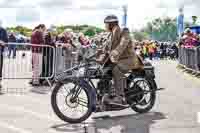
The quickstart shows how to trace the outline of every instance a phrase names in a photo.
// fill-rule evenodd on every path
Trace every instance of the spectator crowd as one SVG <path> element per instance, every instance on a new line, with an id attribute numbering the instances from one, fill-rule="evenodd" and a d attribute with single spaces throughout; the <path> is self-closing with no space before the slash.
<path id="1" fill-rule="evenodd" d="M 142 57 L 144 59 L 149 58 L 150 60 L 157 59 L 177 59 L 178 57 L 178 47 L 176 43 L 164 42 L 162 42 L 154 41 L 147 40 L 142 42 L 137 42 L 135 43 L 135 47 L 136 53 Z"/>
<path id="2" fill-rule="evenodd" d="M 195 47 L 200 46 L 200 36 L 197 34 L 191 31 L 191 29 L 187 28 L 182 35 L 180 39 L 179 45 L 186 48 L 191 48 Z"/>

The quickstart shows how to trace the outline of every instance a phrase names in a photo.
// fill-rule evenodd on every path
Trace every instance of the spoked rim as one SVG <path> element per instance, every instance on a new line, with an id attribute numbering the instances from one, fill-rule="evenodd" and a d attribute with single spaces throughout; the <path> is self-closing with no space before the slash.
<path id="1" fill-rule="evenodd" d="M 149 105 L 151 102 L 151 92 L 146 92 L 148 93 L 144 93 L 140 95 L 142 97 L 137 101 L 136 101 L 135 105 L 137 108 L 144 109 L 149 106 Z M 135 83 L 131 83 L 130 87 L 133 88 L 136 86 L 139 87 L 140 90 L 143 91 L 151 91 L 151 88 L 149 83 L 147 82 L 149 81 L 143 80 L 139 80 Z"/>
<path id="2" fill-rule="evenodd" d="M 59 111 L 66 117 L 72 119 L 79 119 L 87 114 L 89 110 L 88 105 L 89 104 L 88 101 L 89 101 L 88 96 L 84 90 L 79 86 L 73 83 L 69 83 L 67 84 L 63 84 L 58 91 L 57 95 L 56 96 L 56 101 Z"/>

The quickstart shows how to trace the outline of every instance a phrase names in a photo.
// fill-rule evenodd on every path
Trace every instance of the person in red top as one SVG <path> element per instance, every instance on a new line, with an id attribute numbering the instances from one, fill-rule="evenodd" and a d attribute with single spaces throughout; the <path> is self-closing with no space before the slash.
<path id="1" fill-rule="evenodd" d="M 38 86 L 39 84 L 39 79 L 42 69 L 42 46 L 40 45 L 44 45 L 44 33 L 46 29 L 45 25 L 43 24 L 38 25 L 35 29 L 34 29 L 32 34 L 31 36 L 32 52 L 32 62 L 33 74 L 32 81 L 33 79 L 32 84 L 34 86 Z"/>

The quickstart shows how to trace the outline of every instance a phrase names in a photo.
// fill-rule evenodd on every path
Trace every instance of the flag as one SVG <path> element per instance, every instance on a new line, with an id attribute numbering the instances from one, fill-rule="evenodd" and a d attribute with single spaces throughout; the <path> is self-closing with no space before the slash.
<path id="1" fill-rule="evenodd" d="M 180 38 L 181 36 L 184 31 L 184 15 L 182 14 L 180 14 L 177 19 L 177 31 Z"/>

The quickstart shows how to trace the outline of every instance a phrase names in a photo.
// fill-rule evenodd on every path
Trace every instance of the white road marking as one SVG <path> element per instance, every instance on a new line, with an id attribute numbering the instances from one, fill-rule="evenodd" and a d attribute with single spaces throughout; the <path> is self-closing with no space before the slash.
<path id="1" fill-rule="evenodd" d="M 198 112 L 197 115 L 197 121 L 200 125 L 200 112 Z"/>
<path id="2" fill-rule="evenodd" d="M 122 127 L 118 125 L 118 126 L 111 127 L 110 129 L 99 129 L 98 132 L 101 133 L 122 133 L 123 130 L 124 132 L 124 127 Z"/>
<path id="3" fill-rule="evenodd" d="M 16 127 L 10 124 L 3 122 L 0 121 L 0 127 L 1 127 L 12 130 L 13 131 L 20 133 L 33 133 L 29 131 L 21 128 Z"/>
<path id="4" fill-rule="evenodd" d="M 25 100 L 33 102 L 35 103 L 44 104 L 46 105 L 49 104 L 51 99 L 50 100 L 50 95 L 46 94 L 44 95 L 48 96 L 47 100 L 49 101 L 44 101 L 35 96 L 29 95 L 16 95 L 8 94 L 5 96 L 19 98 L 21 100 L 27 99 Z"/>

